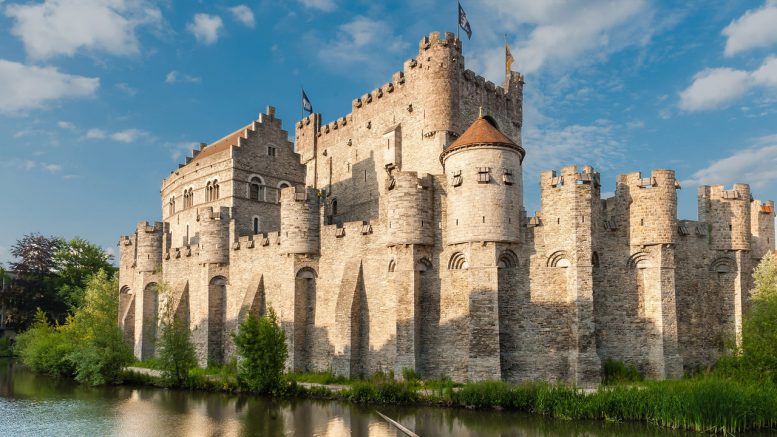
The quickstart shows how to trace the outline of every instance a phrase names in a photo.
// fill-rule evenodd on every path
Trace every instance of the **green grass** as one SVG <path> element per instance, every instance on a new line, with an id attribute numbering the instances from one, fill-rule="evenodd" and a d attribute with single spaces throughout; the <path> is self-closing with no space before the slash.
<path id="1" fill-rule="evenodd" d="M 440 400 L 454 406 L 485 408 L 499 407 L 563 419 L 649 422 L 664 427 L 697 431 L 701 432 L 730 433 L 777 427 L 777 388 L 770 384 L 759 384 L 715 377 L 706 377 L 677 381 L 660 381 L 603 387 L 595 393 L 585 394 L 571 386 L 544 383 L 513 385 L 497 381 L 488 381 L 469 384 Z"/>
<path id="2" fill-rule="evenodd" d="M 288 374 L 288 379 L 298 382 L 323 384 L 327 385 L 330 384 L 349 385 L 356 381 L 355 380 L 341 376 L 337 376 L 330 372 L 309 372 L 305 373 L 292 373 Z"/>

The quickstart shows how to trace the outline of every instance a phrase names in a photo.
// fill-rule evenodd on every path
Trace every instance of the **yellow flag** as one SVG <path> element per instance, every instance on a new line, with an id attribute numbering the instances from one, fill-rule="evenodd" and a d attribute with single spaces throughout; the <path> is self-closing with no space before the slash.
<path id="1" fill-rule="evenodd" d="M 512 55 L 508 44 L 506 38 L 505 40 L 505 61 L 506 77 L 509 78 L 510 76 L 511 71 L 511 67 L 514 61 L 514 59 Z"/>

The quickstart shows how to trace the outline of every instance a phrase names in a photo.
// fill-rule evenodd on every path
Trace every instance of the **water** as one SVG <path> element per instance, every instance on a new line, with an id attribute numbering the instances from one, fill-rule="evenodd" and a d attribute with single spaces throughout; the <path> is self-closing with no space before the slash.
<path id="1" fill-rule="evenodd" d="M 281 401 L 260 397 L 124 386 L 112 387 L 89 387 L 69 381 L 34 374 L 12 360 L 0 360 L 0 436 L 194 436 L 405 436 L 378 415 L 373 407 L 363 407 L 337 401 Z M 693 435 L 669 431 L 647 425 L 559 421 L 519 413 L 498 411 L 476 411 L 427 407 L 381 407 L 377 409 L 422 436 L 498 436 L 502 437 L 565 436 L 642 436 Z"/>

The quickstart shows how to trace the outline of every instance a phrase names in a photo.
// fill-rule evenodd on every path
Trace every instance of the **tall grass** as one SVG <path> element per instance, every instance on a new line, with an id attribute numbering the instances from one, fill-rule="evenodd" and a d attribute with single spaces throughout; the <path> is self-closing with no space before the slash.
<path id="1" fill-rule="evenodd" d="M 570 386 L 550 384 L 535 384 L 513 385 L 497 381 L 490 381 L 468 384 L 445 400 L 453 405 L 472 407 L 497 407 L 528 412 L 558 418 L 580 420 L 637 421 L 648 422 L 665 427 L 705 432 L 730 433 L 777 427 L 777 389 L 770 384 L 745 383 L 723 378 L 705 377 L 690 380 L 649 382 L 629 386 L 621 385 L 602 388 L 594 393 L 586 394 Z"/>

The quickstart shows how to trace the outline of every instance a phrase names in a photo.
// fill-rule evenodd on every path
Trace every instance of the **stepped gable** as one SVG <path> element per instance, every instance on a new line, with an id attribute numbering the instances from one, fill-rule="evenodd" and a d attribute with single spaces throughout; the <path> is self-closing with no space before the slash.
<path id="1" fill-rule="evenodd" d="M 190 161 L 193 162 L 218 153 L 229 150 L 232 145 L 236 146 L 240 137 L 243 137 L 246 130 L 251 128 L 251 123 L 220 139 L 215 142 L 208 145 Z"/>
<path id="2" fill-rule="evenodd" d="M 516 149 L 521 155 L 521 162 L 525 156 L 524 149 L 500 131 L 497 127 L 494 119 L 488 116 L 479 116 L 461 136 L 460 136 L 441 154 L 440 159 L 442 161 L 445 155 L 453 151 L 470 147 L 484 145 L 496 145 Z"/>

